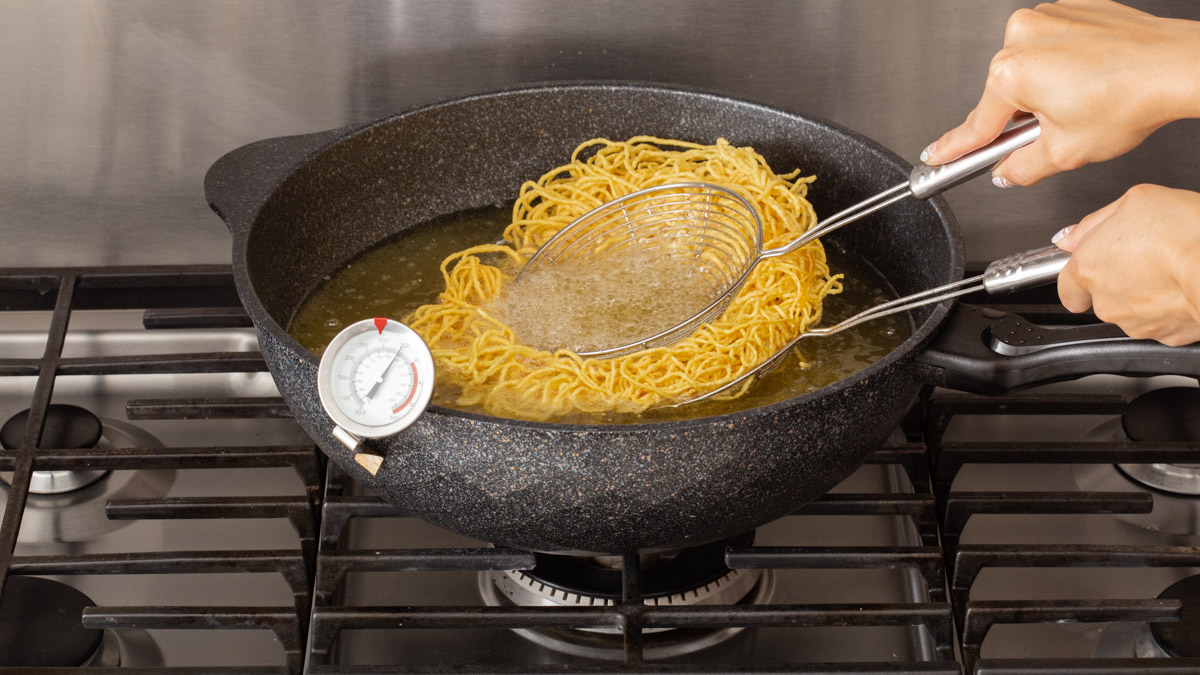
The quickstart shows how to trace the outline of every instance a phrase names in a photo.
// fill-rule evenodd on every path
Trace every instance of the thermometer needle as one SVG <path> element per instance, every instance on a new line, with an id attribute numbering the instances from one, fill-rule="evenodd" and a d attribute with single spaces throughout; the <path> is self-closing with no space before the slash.
<path id="1" fill-rule="evenodd" d="M 397 349 L 393 356 L 371 387 L 366 393 L 365 399 L 372 400 L 375 394 L 397 360 L 402 350 L 401 349 Z"/>

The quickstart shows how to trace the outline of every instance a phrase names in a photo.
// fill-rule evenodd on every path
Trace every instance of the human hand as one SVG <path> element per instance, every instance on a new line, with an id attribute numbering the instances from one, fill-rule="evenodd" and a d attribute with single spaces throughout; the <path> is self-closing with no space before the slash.
<path id="1" fill-rule="evenodd" d="M 1172 346 L 1200 342 L 1200 193 L 1151 185 L 1138 185 L 1126 192 L 1122 197 L 1055 235 L 1055 244 L 1074 254 L 1059 275 L 1058 288 L 1062 304 L 1072 312 L 1082 312 L 1092 306 L 1098 319 L 1116 324 L 1131 337 L 1153 339 Z"/>
<path id="2" fill-rule="evenodd" d="M 1121 155 L 1142 142 L 1150 133 L 1173 120 L 1200 116 L 1200 22 L 1164 19 L 1106 0 L 1062 0 L 1015 12 L 1008 21 L 1003 49 L 993 57 L 981 99 L 964 123 L 943 135 L 923 152 L 921 160 L 934 165 L 950 161 L 993 140 L 1017 111 L 1031 112 L 1040 120 L 1042 131 L 1037 141 L 1016 151 L 993 169 L 993 182 L 1002 187 L 1033 184 L 1050 175 Z"/>

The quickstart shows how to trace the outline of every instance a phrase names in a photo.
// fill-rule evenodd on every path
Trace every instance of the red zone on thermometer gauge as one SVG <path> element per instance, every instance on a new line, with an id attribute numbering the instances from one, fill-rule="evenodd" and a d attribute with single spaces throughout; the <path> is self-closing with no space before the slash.
<path id="1" fill-rule="evenodd" d="M 403 323 L 388 318 L 371 318 L 354 323 L 339 333 L 330 343 L 321 359 L 318 374 L 318 390 L 323 407 L 335 424 L 332 435 L 355 453 L 355 461 L 372 474 L 378 473 L 383 463 L 383 455 L 366 447 L 365 439 L 379 439 L 398 433 L 416 421 L 427 407 L 432 394 L 434 375 L 432 356 L 423 340 Z"/>

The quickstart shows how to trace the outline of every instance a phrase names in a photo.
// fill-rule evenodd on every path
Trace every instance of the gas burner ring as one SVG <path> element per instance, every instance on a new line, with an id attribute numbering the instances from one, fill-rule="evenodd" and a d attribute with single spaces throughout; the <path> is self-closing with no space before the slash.
<path id="1" fill-rule="evenodd" d="M 1150 464 L 1116 464 L 1117 468 L 1132 480 L 1148 487 L 1172 494 L 1188 496 L 1200 496 L 1200 464 L 1180 464 L 1152 463 Z"/>
<path id="2" fill-rule="evenodd" d="M 1144 443 L 1167 442 L 1192 442 L 1200 440 L 1200 387 L 1164 387 L 1141 394 L 1129 402 L 1121 419 L 1121 428 L 1128 439 Z M 1119 464 L 1119 468 L 1135 481 L 1165 492 L 1191 496 L 1200 494 L 1200 464 L 1181 464 L 1153 463 L 1149 464 Z"/>
<path id="3" fill-rule="evenodd" d="M 612 598 L 572 591 L 551 585 L 524 571 L 511 570 L 507 571 L 495 571 L 488 573 L 497 590 L 518 606 L 611 606 L 615 603 Z M 727 574 L 695 589 L 662 595 L 644 597 L 644 604 L 653 606 L 670 605 L 735 604 L 750 593 L 762 581 L 763 570 L 729 570 Z"/>
<path id="4" fill-rule="evenodd" d="M 623 635 L 616 629 L 534 629 L 516 628 L 513 632 L 535 644 L 568 655 L 601 660 L 622 660 L 625 656 Z M 714 629 L 672 628 L 644 629 L 643 657 L 650 659 L 660 659 L 680 657 L 720 644 L 742 633 L 746 628 L 734 626 Z M 739 574 L 741 578 L 756 578 L 757 582 L 741 600 L 730 604 L 768 604 L 774 595 L 776 578 L 773 570 L 755 570 L 761 574 Z M 494 580 L 494 576 L 507 574 L 482 572 L 478 575 L 479 589 L 486 605 L 494 607 L 515 606 L 514 601 L 503 595 Z M 605 599 L 604 606 L 611 605 L 612 599 Z M 653 604 L 652 598 L 645 598 L 646 604 Z"/>
<path id="5" fill-rule="evenodd" d="M 1170 655 L 1165 652 L 1155 639 L 1151 632 L 1150 623 L 1139 624 L 1133 637 L 1133 647 L 1134 655 L 1138 658 L 1147 659 L 1170 658 Z"/>
<path id="6" fill-rule="evenodd" d="M 40 447 L 75 449 L 83 449 L 95 447 L 111 447 L 104 439 L 104 426 L 101 420 L 87 409 L 68 404 L 51 404 L 46 407 Z M 95 483 L 109 474 L 108 470 L 36 470 L 31 473 L 28 493 L 36 495 L 52 495 L 76 491 Z M 14 450 L 22 445 L 32 410 L 26 409 L 8 419 L 0 429 L 0 443 L 5 449 Z M 0 481 L 10 485 L 13 473 L 5 472 L 0 475 Z"/>
<path id="7" fill-rule="evenodd" d="M 1115 518 L 1150 531 L 1184 535 L 1200 534 L 1200 465 L 1187 463 L 1095 464 L 1075 463 L 1069 468 L 1076 485 L 1082 490 L 1104 492 L 1152 491 L 1154 510 L 1147 514 L 1114 514 Z M 1138 441 L 1143 443 L 1185 441 L 1200 436 L 1200 389 L 1193 387 L 1162 387 L 1139 395 L 1127 404 L 1124 415 L 1103 421 L 1084 435 L 1083 440 L 1101 443 Z"/>
<path id="8" fill-rule="evenodd" d="M 771 569 L 731 570 L 725 563 L 726 550 L 753 545 L 754 531 L 690 548 L 639 557 L 642 602 L 648 606 L 671 606 L 768 604 L 774 595 L 775 573 Z M 536 564 L 533 570 L 489 571 L 478 574 L 478 584 L 485 604 L 495 607 L 513 606 L 612 607 L 620 600 L 623 581 L 620 556 L 581 556 L 535 553 Z M 621 630 L 616 626 L 573 629 L 514 629 L 515 633 L 543 647 L 575 656 L 610 660 L 624 658 L 624 638 Z M 662 658 L 685 655 L 717 644 L 742 633 L 744 627 L 692 628 L 669 626 L 643 629 L 645 657 Z"/>
<path id="9" fill-rule="evenodd" d="M 57 472 L 33 471 L 30 480 L 31 488 L 18 535 L 18 542 L 25 544 L 73 544 L 92 540 L 133 524 L 136 520 L 110 519 L 106 512 L 107 502 L 115 500 L 160 499 L 168 494 L 175 481 L 175 469 L 125 469 L 113 471 L 99 471 L 102 479 L 73 491 L 39 494 L 34 489 L 40 474 Z M 140 426 L 114 419 L 102 418 L 102 437 L 95 447 L 106 448 L 162 448 L 164 443 Z M 8 492 L 12 472 L 0 472 L 0 498 Z"/>
<path id="10" fill-rule="evenodd" d="M 1177 622 L 1154 622 L 1149 624 L 1148 635 L 1154 646 L 1163 656 L 1180 658 L 1189 657 L 1200 657 L 1200 575 L 1194 575 L 1173 583 L 1157 596 L 1160 600 L 1177 600 L 1181 602 L 1181 614 Z"/>

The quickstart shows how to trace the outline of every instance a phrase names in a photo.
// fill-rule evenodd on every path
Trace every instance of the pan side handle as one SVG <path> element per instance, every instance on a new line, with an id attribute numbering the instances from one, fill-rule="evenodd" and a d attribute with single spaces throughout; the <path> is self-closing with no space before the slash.
<path id="1" fill-rule="evenodd" d="M 230 151 L 216 160 L 206 173 L 204 180 L 205 195 L 210 206 L 223 220 L 235 236 L 247 230 L 264 202 L 296 167 L 345 133 L 344 128 L 308 134 L 280 137 L 257 141 Z"/>
<path id="2" fill-rule="evenodd" d="M 977 394 L 1001 394 L 1037 385 L 1106 373 L 1143 377 L 1162 375 L 1178 375 L 1200 378 L 1200 343 L 1181 347 L 1170 347 L 1154 341 L 1131 339 L 1112 324 L 1059 327 L 1040 326 L 1012 313 L 961 303 L 954 308 L 941 333 L 916 357 L 920 378 L 930 384 Z"/>

